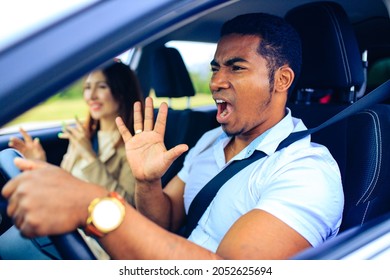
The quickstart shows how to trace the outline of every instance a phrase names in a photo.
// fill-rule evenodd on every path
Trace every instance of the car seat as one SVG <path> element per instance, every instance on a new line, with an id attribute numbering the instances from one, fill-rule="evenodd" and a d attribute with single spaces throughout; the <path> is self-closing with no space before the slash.
<path id="1" fill-rule="evenodd" d="M 321 95 L 329 94 L 330 100 L 336 103 L 349 103 L 355 101 L 359 89 L 363 87 L 365 81 L 364 66 L 356 37 L 352 26 L 344 10 L 340 4 L 333 2 L 318 2 L 314 3 L 309 3 L 290 10 L 285 17 L 288 22 L 297 30 L 301 38 L 303 52 L 302 55 L 302 70 L 296 86 L 297 92 L 295 101 L 303 103 L 317 101 Z"/>
<path id="2" fill-rule="evenodd" d="M 216 120 L 216 110 L 197 111 L 190 108 L 190 97 L 195 96 L 195 90 L 186 66 L 179 51 L 172 47 L 159 46 L 159 47 L 146 51 L 141 58 L 139 69 L 143 72 L 140 76 L 140 80 L 143 85 L 144 91 L 148 92 L 153 89 L 156 97 L 165 97 L 170 99 L 184 97 L 188 97 L 187 108 L 180 110 L 170 108 L 168 113 L 166 131 L 164 138 L 166 148 L 169 149 L 179 144 L 187 144 L 190 148 L 194 146 L 203 133 L 219 125 Z M 161 179 L 164 187 L 180 170 L 183 164 L 186 152 L 174 162 Z M 157 114 L 157 108 L 154 113 Z"/>
<path id="3" fill-rule="evenodd" d="M 322 2 L 309 3 L 293 9 L 286 14 L 285 18 L 298 32 L 302 40 L 303 62 L 301 75 L 297 83 L 295 94 L 288 104 L 294 116 L 302 118 L 308 127 L 313 127 L 324 121 L 356 100 L 359 90 L 364 87 L 364 66 L 357 41 L 351 24 L 341 5 L 334 2 Z M 390 140 L 390 107 L 385 104 L 377 104 L 312 135 L 312 141 L 326 145 L 339 164 L 342 177 L 345 199 L 345 204 L 342 223 L 340 232 L 357 225 L 361 225 L 368 221 L 384 214 L 390 211 L 390 189 L 388 184 L 390 177 L 390 151 L 388 144 Z M 327 102 L 320 101 L 325 92 L 330 97 Z"/>

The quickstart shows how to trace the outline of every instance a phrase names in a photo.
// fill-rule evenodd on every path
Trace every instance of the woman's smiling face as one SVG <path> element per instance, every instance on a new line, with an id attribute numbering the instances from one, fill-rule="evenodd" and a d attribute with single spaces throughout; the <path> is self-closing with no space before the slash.
<path id="1" fill-rule="evenodd" d="M 107 82 L 107 80 L 102 71 L 96 71 L 89 74 L 85 81 L 84 86 L 84 93 L 83 91 L 84 98 L 89 108 L 90 113 L 93 119 L 97 120 L 101 120 L 103 119 L 113 121 L 117 115 L 119 106 L 118 102 L 114 99 L 110 88 Z"/>

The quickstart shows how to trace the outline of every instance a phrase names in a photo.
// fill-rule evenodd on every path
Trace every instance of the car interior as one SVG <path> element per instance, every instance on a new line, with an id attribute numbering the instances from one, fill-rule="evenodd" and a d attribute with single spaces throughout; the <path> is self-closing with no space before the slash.
<path id="1" fill-rule="evenodd" d="M 390 22 L 385 4 L 381 1 L 373 1 L 383 9 L 383 15 L 367 20 L 352 20 L 352 15 L 346 13 L 347 1 L 289 1 L 284 11 L 274 11 L 283 16 L 297 31 L 302 38 L 303 59 L 302 72 L 288 101 L 287 107 L 291 109 L 294 116 L 302 119 L 308 128 L 316 127 L 368 94 L 380 84 L 368 83 L 368 66 L 385 57 L 390 57 Z M 329 246 L 338 242 L 350 242 L 353 234 L 375 221 L 386 221 L 390 212 L 390 189 L 388 185 L 390 178 L 390 97 L 379 104 L 374 105 L 317 132 L 312 135 L 312 141 L 325 145 L 329 149 L 339 165 L 342 176 L 345 198 L 344 212 L 338 240 L 332 240 Z M 235 3 L 196 20 L 140 47 L 141 53 L 135 68 L 145 96 L 153 89 L 156 97 L 183 98 L 191 99 L 196 93 L 187 68 L 179 51 L 175 48 L 166 46 L 167 42 L 184 38 L 189 40 L 215 42 L 218 37 L 218 29 L 221 23 L 211 25 L 208 34 L 202 34 L 196 30 L 211 21 L 230 18 L 234 13 Z M 192 148 L 203 133 L 218 126 L 215 116 L 216 108 L 195 108 L 177 109 L 169 108 L 165 140 L 167 149 L 184 142 Z M 52 247 L 53 239 L 42 238 L 33 240 L 32 246 L 39 247 L 38 251 L 31 249 L 31 243 L 19 243 L 20 247 L 16 250 L 10 247 L 0 249 L 0 258 L 47 258 L 51 259 L 64 258 L 88 258 L 92 257 L 63 253 L 65 247 L 62 239 Z M 57 135 L 61 128 L 56 127 L 31 131 L 31 136 L 42 138 L 42 144 L 47 152 L 49 162 L 59 165 L 67 147 L 67 142 L 58 140 Z M 5 203 L 1 201 L 2 205 L 0 225 L 0 243 L 4 240 L 12 240 L 9 244 L 18 242 L 20 237 L 5 213 Z M 184 161 L 185 153 L 171 166 L 162 179 L 164 186 L 180 169 Z M 21 136 L 17 133 L 0 136 L 0 150 L 5 150 L 10 136 Z M 294 258 L 299 259 L 320 258 L 312 249 Z M 378 33 L 388 36 L 375 36 L 368 28 L 375 25 L 379 27 Z M 247 1 L 247 12 L 252 11 L 256 1 Z M 272 12 L 272 4 L 267 4 L 263 0 L 264 10 Z M 19 255 L 14 253 L 25 250 L 31 253 Z M 322 258 L 331 258 L 327 255 Z M 182 34 L 192 33 L 187 36 Z"/>
<path id="2" fill-rule="evenodd" d="M 303 5 L 289 11 L 285 17 L 295 28 L 302 37 L 303 59 L 302 72 L 295 91 L 290 98 L 288 106 L 296 116 L 302 119 L 309 128 L 317 126 L 354 102 L 366 87 L 365 69 L 358 43 L 351 23 L 341 5 L 334 2 L 316 2 Z M 379 104 L 312 135 L 313 141 L 327 146 L 338 162 L 342 175 L 346 200 L 342 231 L 376 217 L 390 211 L 390 191 L 385 187 L 390 175 L 387 169 L 390 158 L 386 146 L 390 129 L 390 107 L 386 104 Z M 149 66 L 142 65 L 142 73 L 138 73 L 145 92 L 148 86 L 154 88 L 157 96 L 172 98 L 186 96 L 190 97 L 194 95 L 193 87 L 179 53 L 175 49 L 161 46 L 154 49 L 154 58 Z M 206 131 L 218 125 L 215 121 L 215 111 L 198 111 L 189 109 L 182 111 L 173 110 L 169 113 L 173 120 L 168 120 L 166 142 L 167 148 L 185 142 L 191 147 L 196 143 L 189 140 L 197 139 Z M 180 167 L 180 161 L 176 166 L 172 166 L 166 175 L 169 182 L 169 174 L 176 174 Z M 330 96 L 330 102 L 325 106 L 319 102 L 319 96 Z M 153 77 L 149 86 L 147 77 Z M 317 32 L 324 29 L 328 32 Z M 179 123 L 184 125 L 172 125 Z"/>
<path id="3" fill-rule="evenodd" d="M 328 147 L 338 162 L 342 174 L 345 197 L 345 208 L 341 231 L 364 222 L 385 213 L 390 210 L 388 202 L 390 198 L 386 185 L 388 173 L 386 169 L 389 152 L 385 145 L 389 128 L 389 107 L 385 104 L 379 104 L 339 123 L 322 132 L 322 134 L 313 135 L 313 141 L 321 143 Z M 365 89 L 365 74 L 358 43 L 353 31 L 353 28 L 341 6 L 332 2 L 322 2 L 309 4 L 293 9 L 286 15 L 286 19 L 298 30 L 303 42 L 303 70 L 297 86 L 298 89 L 327 89 L 333 100 L 329 106 L 333 108 L 325 113 L 324 119 L 329 118 L 329 112 L 333 113 L 343 107 L 356 100 L 360 90 Z M 313 120 L 312 116 L 321 117 L 322 113 L 318 112 L 316 106 L 289 106 L 295 114 L 305 120 L 306 124 L 310 127 Z M 334 28 L 326 28 L 327 32 L 318 32 L 323 26 L 330 26 Z M 298 102 L 300 97 L 306 95 L 297 93 Z M 306 19 L 302 20 L 305 13 Z"/>

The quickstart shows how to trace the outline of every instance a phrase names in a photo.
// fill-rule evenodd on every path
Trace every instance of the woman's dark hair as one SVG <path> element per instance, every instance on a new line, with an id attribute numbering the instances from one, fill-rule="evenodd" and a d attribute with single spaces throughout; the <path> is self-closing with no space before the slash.
<path id="1" fill-rule="evenodd" d="M 224 23 L 221 30 L 221 37 L 232 34 L 249 35 L 257 36 L 261 39 L 258 49 L 259 54 L 266 59 L 269 70 L 269 81 L 271 86 L 271 90 L 273 89 L 274 75 L 277 69 L 282 66 L 287 64 L 295 73 L 294 85 L 300 74 L 302 59 L 302 53 L 300 37 L 294 28 L 282 18 L 277 16 L 264 13 L 251 13 L 238 16 Z M 291 93 L 293 85 L 289 88 Z"/>
<path id="2" fill-rule="evenodd" d="M 135 72 L 122 62 L 118 61 L 113 61 L 115 62 L 106 67 L 101 69 L 102 72 L 106 79 L 114 99 L 119 105 L 118 114 L 123 120 L 126 126 L 132 134 L 134 134 L 133 121 L 133 105 L 136 101 L 140 101 L 143 108 L 143 96 L 139 82 Z M 91 137 L 100 127 L 99 120 L 92 119 L 90 113 L 87 118 L 86 125 Z"/>

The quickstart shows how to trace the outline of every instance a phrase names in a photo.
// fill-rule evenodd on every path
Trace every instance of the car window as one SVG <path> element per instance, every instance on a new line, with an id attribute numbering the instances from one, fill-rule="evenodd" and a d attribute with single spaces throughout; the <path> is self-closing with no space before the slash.
<path id="1" fill-rule="evenodd" d="M 192 108 L 197 108 L 203 106 L 210 106 L 215 104 L 211 96 L 209 85 L 211 75 L 210 66 L 210 62 L 213 58 L 216 47 L 216 43 L 206 43 L 187 41 L 171 41 L 165 44 L 166 46 L 175 48 L 180 52 L 189 73 L 196 92 L 195 96 L 191 97 L 189 106 Z M 187 97 L 176 98 L 170 102 L 172 108 L 177 109 L 183 109 L 187 107 Z M 155 102 L 154 103 L 156 107 L 162 102 L 168 102 L 167 98 L 155 98 L 153 91 L 149 94 L 154 98 Z"/>
<path id="2" fill-rule="evenodd" d="M 27 130 L 42 129 L 61 125 L 63 123 L 70 123 L 74 122 L 76 117 L 81 120 L 88 114 L 88 108 L 83 98 L 83 84 L 84 76 L 69 86 L 53 96 L 6 124 L 0 127 L 0 135 L 4 134 L 17 132 L 20 126 Z M 118 59 L 127 64 L 130 62 L 130 57 L 133 53 L 133 48 L 117 56 Z"/>
<path id="3" fill-rule="evenodd" d="M 38 0 L 32 1 L 17 0 L 9 2 L 0 2 L 0 26 L 7 26 L 7 28 L 0 28 L 0 51 L 5 48 L 15 43 L 19 40 L 35 32 L 48 26 L 54 22 L 59 20 L 100 0 L 70 0 L 66 1 Z M 87 109 L 82 99 L 81 90 L 82 84 L 80 80 L 17 118 L 6 124 L 0 128 L 0 135 L 17 131 L 20 125 L 29 130 L 37 128 L 49 127 L 70 119 L 74 119 L 74 115 L 84 116 Z"/>
<path id="4" fill-rule="evenodd" d="M 17 132 L 20 126 L 27 130 L 31 130 L 56 126 L 60 125 L 64 122 L 74 122 L 76 116 L 82 119 L 87 113 L 88 109 L 83 99 L 82 92 L 83 85 L 82 84 L 82 78 L 67 88 L 26 112 L 0 128 L 0 135 L 10 133 Z"/>
<path id="5" fill-rule="evenodd" d="M 390 79 L 390 58 L 385 58 L 375 62 L 369 69 L 367 79 L 369 88 L 373 88 L 377 87 L 389 79 Z"/>
<path id="6" fill-rule="evenodd" d="M 0 128 L 0 135 L 18 131 L 19 127 L 29 130 L 44 128 L 61 125 L 64 121 L 66 123 L 73 122 L 76 116 L 82 120 L 87 113 L 88 109 L 84 102 L 82 94 L 83 83 L 82 78 L 47 100 L 8 123 Z M 204 106 L 215 106 L 209 88 L 209 83 L 211 74 L 210 67 L 210 63 L 215 52 L 216 44 L 212 43 L 189 42 L 179 41 L 170 41 L 165 46 L 176 48 L 180 53 L 188 70 L 195 89 L 196 95 L 190 99 L 189 105 L 192 108 L 198 108 Z M 163 102 L 170 103 L 170 106 L 175 109 L 183 109 L 188 107 L 188 102 L 187 98 L 176 98 L 170 101 L 166 98 L 156 98 L 151 90 L 150 96 L 154 98 L 156 108 Z M 134 48 L 118 56 L 124 63 L 129 64 L 131 61 L 131 56 L 135 55 Z"/>

